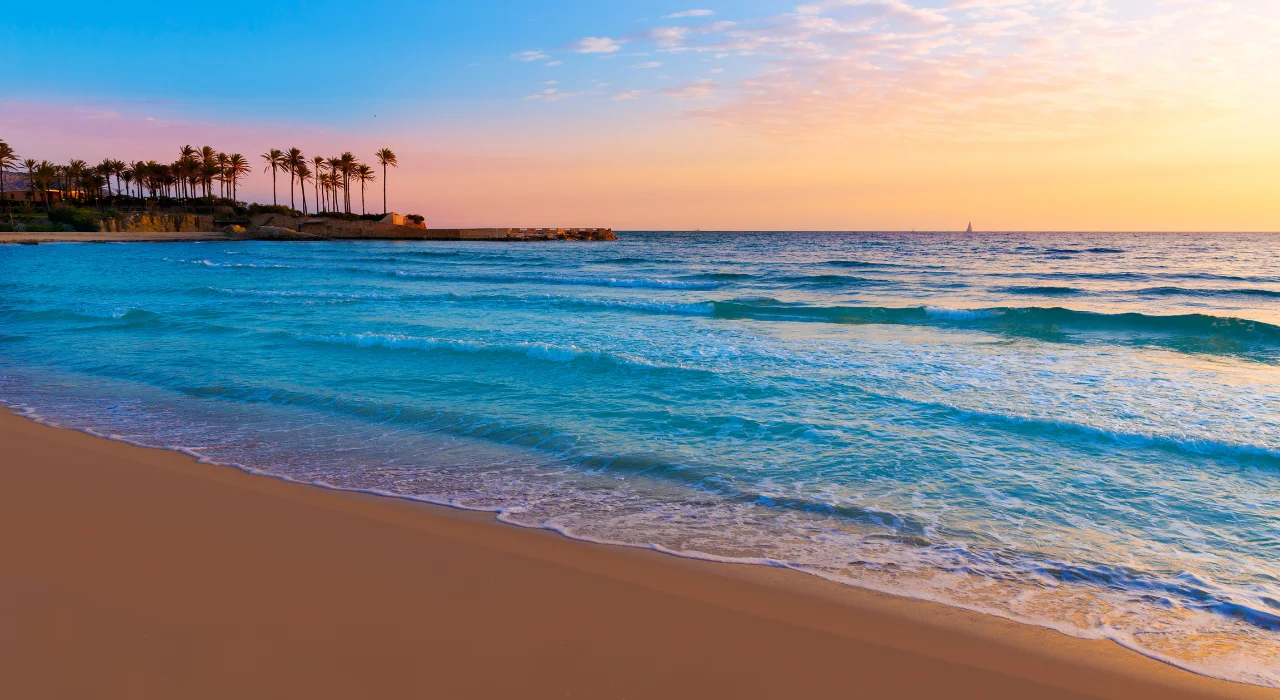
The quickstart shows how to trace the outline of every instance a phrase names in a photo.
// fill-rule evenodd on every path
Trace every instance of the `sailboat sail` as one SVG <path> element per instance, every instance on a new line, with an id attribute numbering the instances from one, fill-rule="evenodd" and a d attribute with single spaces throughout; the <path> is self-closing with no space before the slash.
<path id="1" fill-rule="evenodd" d="M 972 223 L 970 222 L 966 230 L 966 233 L 972 233 L 973 231 Z"/>

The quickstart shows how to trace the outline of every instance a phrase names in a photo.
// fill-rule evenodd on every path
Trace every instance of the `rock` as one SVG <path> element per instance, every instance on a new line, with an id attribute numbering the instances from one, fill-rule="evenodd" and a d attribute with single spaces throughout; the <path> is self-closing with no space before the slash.
<path id="1" fill-rule="evenodd" d="M 223 232 L 229 234 L 237 235 L 246 233 L 246 229 L 242 226 L 233 224 L 234 225 L 229 225 L 223 228 Z"/>

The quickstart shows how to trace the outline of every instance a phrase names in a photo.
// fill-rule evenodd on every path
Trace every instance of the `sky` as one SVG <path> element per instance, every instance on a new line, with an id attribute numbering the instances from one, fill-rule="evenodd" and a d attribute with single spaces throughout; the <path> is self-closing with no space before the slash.
<path id="1" fill-rule="evenodd" d="M 93 3 L 68 0 L 53 15 L 39 3 L 13 3 L 0 24 L 0 136 L 23 157 L 172 161 L 185 143 L 254 157 L 272 147 L 330 156 L 349 150 L 370 163 L 378 147 L 396 150 L 400 163 L 387 180 L 391 210 L 425 215 L 430 226 L 609 226 L 616 229 L 860 230 L 1008 230 L 1280 231 L 1280 2 L 1273 0 L 834 0 L 802 4 L 766 0 L 470 1 L 258 1 Z M 271 179 L 258 169 L 241 190 L 242 197 L 271 201 Z M 367 193 L 369 211 L 381 211 L 381 181 Z"/>

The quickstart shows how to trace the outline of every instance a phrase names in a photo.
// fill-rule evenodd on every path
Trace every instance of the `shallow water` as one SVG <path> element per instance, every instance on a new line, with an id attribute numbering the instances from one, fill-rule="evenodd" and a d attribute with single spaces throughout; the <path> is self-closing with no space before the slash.
<path id="1" fill-rule="evenodd" d="M 1226 678 L 1280 687 L 1280 252 L 1268 236 L 1127 234 L 782 234 L 632 233 L 608 244 L 386 243 L 238 243 L 0 246 L 0 396 L 47 419 L 285 477 L 498 511 L 504 520 L 590 539 L 792 567 L 838 580 L 981 610 L 1090 637 L 1106 637 L 1183 667 Z"/>

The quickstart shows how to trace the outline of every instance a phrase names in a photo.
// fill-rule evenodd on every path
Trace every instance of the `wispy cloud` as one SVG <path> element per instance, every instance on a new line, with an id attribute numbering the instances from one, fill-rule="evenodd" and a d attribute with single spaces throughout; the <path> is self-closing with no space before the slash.
<path id="1" fill-rule="evenodd" d="M 664 19 L 670 19 L 687 18 L 713 16 L 716 13 L 714 11 L 707 9 L 693 9 L 674 13 L 663 16 Z"/>
<path id="2" fill-rule="evenodd" d="M 654 61 L 638 63 L 632 65 L 631 68 L 642 69 L 651 69 L 660 67 L 663 65 L 662 62 Z"/>
<path id="3" fill-rule="evenodd" d="M 608 54 L 618 51 L 621 47 L 618 41 L 612 38 L 606 37 L 586 37 L 575 42 L 571 45 L 571 49 L 577 53 L 592 54 Z"/>
<path id="4" fill-rule="evenodd" d="M 662 93 L 667 96 L 678 99 L 692 100 L 709 98 L 714 95 L 717 87 L 715 83 L 708 79 L 700 79 L 684 85 L 664 89 Z"/>
<path id="5" fill-rule="evenodd" d="M 1062 138 L 1128 123 L 1153 125 L 1215 114 L 1247 103 L 1246 76 L 1280 54 L 1280 4 L 1270 0 L 1236 0 L 1232 3 L 1160 0 L 1118 8 L 1109 0 L 952 0 L 941 4 L 925 0 L 820 0 L 772 17 L 655 27 L 628 39 L 667 54 L 690 52 L 740 60 L 754 75 L 727 87 L 700 80 L 664 88 L 662 94 L 683 99 L 722 98 L 717 104 L 690 109 L 687 114 L 719 123 L 779 134 L 817 133 L 833 129 L 965 134 L 974 138 L 1022 139 Z M 710 17 L 711 11 L 684 11 L 668 18 Z"/>
<path id="6" fill-rule="evenodd" d="M 647 91 L 636 89 L 630 89 L 612 96 L 611 99 L 617 101 L 635 100 L 644 95 L 648 94 Z"/>
<path id="7" fill-rule="evenodd" d="M 549 88 L 540 92 L 529 95 L 523 99 L 528 100 L 559 101 L 557 100 L 583 96 L 585 92 L 572 92 L 568 93 L 562 92 L 555 88 Z"/>
<path id="8" fill-rule="evenodd" d="M 541 51 L 535 50 L 529 50 L 510 55 L 512 59 L 524 62 L 529 62 L 548 59 L 549 57 Z"/>

